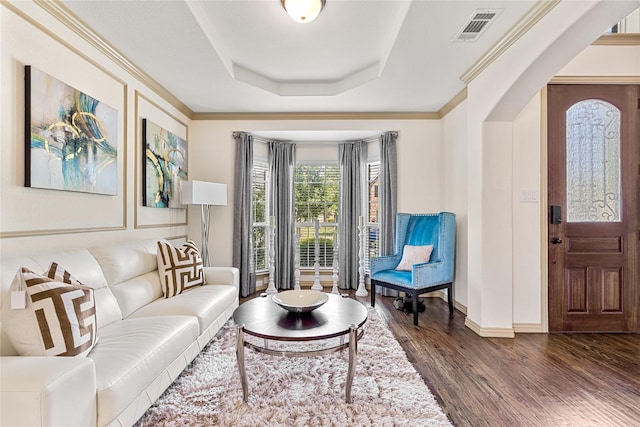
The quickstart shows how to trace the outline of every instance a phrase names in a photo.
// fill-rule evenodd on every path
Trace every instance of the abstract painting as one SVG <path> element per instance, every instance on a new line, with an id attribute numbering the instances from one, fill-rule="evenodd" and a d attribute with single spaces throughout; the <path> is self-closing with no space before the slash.
<path id="1" fill-rule="evenodd" d="M 144 152 L 142 169 L 143 179 L 143 205 L 148 207 L 169 208 L 184 208 L 180 199 L 180 193 L 182 186 L 182 181 L 188 180 L 187 165 L 187 144 L 185 140 L 180 138 L 147 119 L 142 120 L 143 128 Z"/>
<path id="2" fill-rule="evenodd" d="M 118 167 L 117 112 L 114 108 L 74 88 L 31 66 L 25 66 L 25 186 L 39 188 L 114 195 L 118 194 Z"/>

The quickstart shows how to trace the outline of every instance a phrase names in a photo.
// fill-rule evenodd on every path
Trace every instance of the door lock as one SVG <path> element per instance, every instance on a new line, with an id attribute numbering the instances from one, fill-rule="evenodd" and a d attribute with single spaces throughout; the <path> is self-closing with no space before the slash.
<path id="1" fill-rule="evenodd" d="M 550 224 L 561 224 L 562 222 L 561 206 L 557 205 L 551 205 L 550 208 Z"/>
<path id="2" fill-rule="evenodd" d="M 560 244 L 564 241 L 563 240 L 557 237 L 553 237 L 551 240 L 551 243 L 554 244 Z"/>

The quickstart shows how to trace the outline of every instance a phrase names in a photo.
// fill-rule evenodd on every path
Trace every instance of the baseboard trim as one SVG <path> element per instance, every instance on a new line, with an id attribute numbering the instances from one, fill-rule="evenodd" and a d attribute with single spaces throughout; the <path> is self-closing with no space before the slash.
<path id="1" fill-rule="evenodd" d="M 546 333 L 542 325 L 543 324 L 523 323 L 514 323 L 513 328 L 515 333 Z"/>
<path id="2" fill-rule="evenodd" d="M 448 301 L 446 292 L 443 290 L 436 291 L 420 295 L 420 297 L 439 298 L 446 302 Z M 467 314 L 467 307 L 454 299 L 454 309 L 460 312 L 466 316 Z"/>
<path id="3" fill-rule="evenodd" d="M 467 314 L 467 307 L 464 305 L 454 300 L 454 308 L 459 311 L 466 316 Z"/>
<path id="4" fill-rule="evenodd" d="M 515 338 L 515 333 L 513 328 L 484 328 L 479 325 L 471 320 L 467 317 L 465 320 L 465 326 L 466 326 L 477 334 L 482 337 L 505 338 Z"/>

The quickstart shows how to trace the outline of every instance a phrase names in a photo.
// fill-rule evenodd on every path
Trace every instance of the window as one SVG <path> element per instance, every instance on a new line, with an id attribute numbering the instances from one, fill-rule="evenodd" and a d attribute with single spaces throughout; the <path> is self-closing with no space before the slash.
<path id="1" fill-rule="evenodd" d="M 331 268 L 333 264 L 333 252 L 336 235 L 339 204 L 339 187 L 340 173 L 338 164 L 297 164 L 294 181 L 295 203 L 295 214 L 300 234 L 300 268 L 314 268 L 316 239 L 314 222 L 318 221 L 320 225 L 317 243 L 319 247 L 319 262 L 320 268 Z"/>
<path id="2" fill-rule="evenodd" d="M 596 99 L 589 99 L 578 102 L 568 109 L 566 113 L 566 166 L 567 222 L 621 222 L 621 132 L 621 111 L 610 103 Z"/>
<path id="3" fill-rule="evenodd" d="M 300 234 L 300 268 L 314 269 L 316 240 L 315 221 L 320 224 L 317 242 L 319 249 L 319 265 L 321 269 L 331 269 L 333 265 L 334 249 L 336 243 L 340 185 L 340 169 L 338 163 L 326 163 L 318 164 L 298 164 L 295 171 L 294 182 L 295 201 L 294 205 L 297 228 Z M 266 239 L 266 228 L 268 224 L 268 212 L 269 188 L 268 165 L 266 161 L 254 160 L 253 173 L 253 231 L 252 235 L 253 251 L 252 261 L 256 272 L 266 272 L 268 268 L 268 243 Z M 367 247 L 365 251 L 365 267 L 368 273 L 370 256 L 379 256 L 379 234 L 378 209 L 380 161 L 367 164 L 368 195 L 367 200 L 367 214 L 368 218 L 366 235 Z"/>
<path id="4" fill-rule="evenodd" d="M 367 248 L 365 251 L 365 267 L 366 273 L 369 273 L 369 261 L 370 257 L 374 257 L 380 255 L 379 246 L 379 223 L 378 219 L 379 211 L 378 205 L 379 201 L 380 169 L 380 161 L 367 163 L 368 195 L 368 225 Z"/>
<path id="5" fill-rule="evenodd" d="M 252 263 L 256 272 L 262 272 L 268 270 L 267 261 L 268 252 L 267 254 L 266 230 L 268 214 L 268 164 L 264 161 L 254 161 L 253 170 L 252 183 L 253 189 L 252 193 L 253 215 L 253 231 L 252 235 L 253 249 Z"/>

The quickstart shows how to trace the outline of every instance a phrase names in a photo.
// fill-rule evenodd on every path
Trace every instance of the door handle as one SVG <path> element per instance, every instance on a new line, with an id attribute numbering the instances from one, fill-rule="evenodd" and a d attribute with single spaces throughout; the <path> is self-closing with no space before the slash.
<path id="1" fill-rule="evenodd" d="M 551 240 L 551 243 L 554 244 L 560 244 L 564 241 L 563 240 L 557 237 L 553 237 Z"/>

